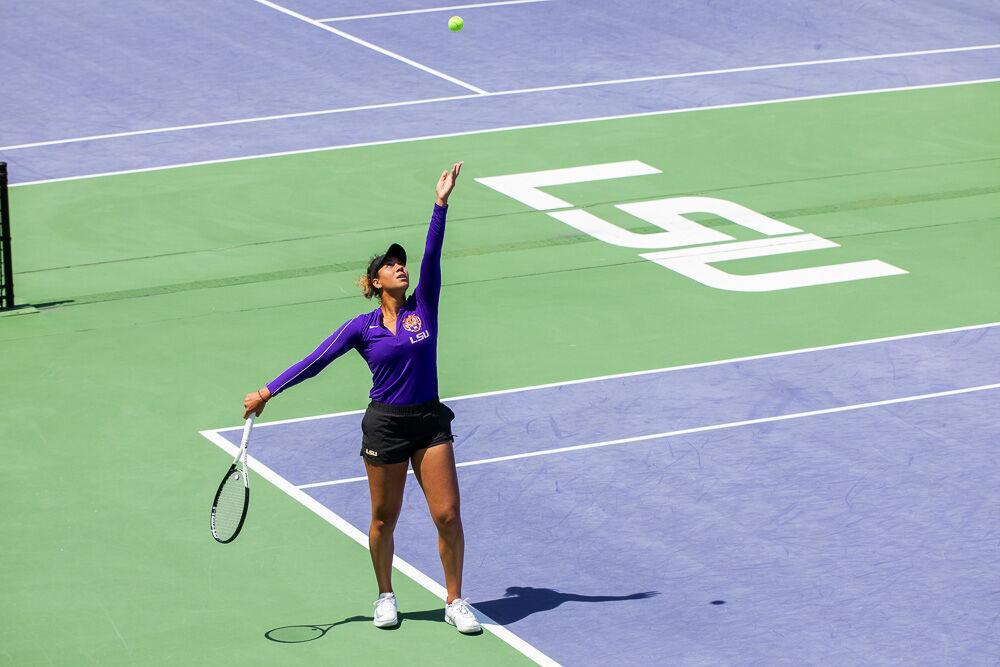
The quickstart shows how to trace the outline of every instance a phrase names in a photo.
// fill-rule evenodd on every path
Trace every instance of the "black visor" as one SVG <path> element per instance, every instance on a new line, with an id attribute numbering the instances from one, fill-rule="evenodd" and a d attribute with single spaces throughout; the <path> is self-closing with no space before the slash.
<path id="1" fill-rule="evenodd" d="M 373 258 L 369 265 L 367 274 L 370 279 L 376 279 L 378 271 L 382 266 L 386 264 L 389 259 L 395 259 L 406 266 L 407 259 L 405 250 L 399 244 L 393 243 L 388 248 L 385 253 L 377 256 Z"/>

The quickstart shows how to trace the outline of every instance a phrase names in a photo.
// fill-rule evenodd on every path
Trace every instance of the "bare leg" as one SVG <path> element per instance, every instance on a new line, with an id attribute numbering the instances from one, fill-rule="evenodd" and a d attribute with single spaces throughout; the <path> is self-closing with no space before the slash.
<path id="1" fill-rule="evenodd" d="M 448 442 L 417 451 L 412 457 L 414 473 L 424 492 L 430 512 L 438 531 L 438 545 L 446 583 L 448 604 L 461 596 L 463 563 L 464 559 L 464 535 L 460 512 L 460 496 L 452 443 Z"/>
<path id="2" fill-rule="evenodd" d="M 395 464 L 373 464 L 365 459 L 371 498 L 372 515 L 369 534 L 369 543 L 372 561 L 380 593 L 392 592 L 391 576 L 394 547 L 393 533 L 401 508 L 408 464 L 407 462 Z"/>

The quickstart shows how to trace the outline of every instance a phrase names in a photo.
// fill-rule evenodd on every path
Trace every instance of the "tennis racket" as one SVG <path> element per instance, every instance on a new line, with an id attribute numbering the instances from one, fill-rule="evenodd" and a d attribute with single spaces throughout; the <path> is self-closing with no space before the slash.
<path id="1" fill-rule="evenodd" d="M 245 424 L 239 452 L 223 478 L 214 497 L 211 512 L 211 531 L 214 539 L 223 544 L 231 542 L 237 537 L 245 521 L 249 502 L 249 487 L 246 450 L 255 417 L 252 413 Z"/>

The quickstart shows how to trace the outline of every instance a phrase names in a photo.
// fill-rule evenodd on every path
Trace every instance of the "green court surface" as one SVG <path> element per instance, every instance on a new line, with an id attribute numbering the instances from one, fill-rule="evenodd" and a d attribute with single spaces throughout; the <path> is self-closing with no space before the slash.
<path id="1" fill-rule="evenodd" d="M 242 397 L 300 358 L 345 319 L 372 307 L 352 286 L 369 256 L 396 240 L 406 245 L 416 266 L 440 169 L 460 158 L 466 165 L 452 200 L 445 246 L 439 368 L 442 397 L 997 321 L 1000 302 L 1000 123 L 1000 84 L 978 84 L 501 131 L 19 187 L 11 189 L 19 298 L 42 307 L 38 313 L 0 317 L 3 442 L 3 616 L 0 664 L 273 664 L 358 663 L 377 655 L 379 663 L 518 664 L 527 659 L 490 634 L 468 638 L 439 622 L 440 601 L 398 572 L 395 582 L 405 620 L 400 631 L 377 632 L 366 619 L 337 626 L 320 640 L 295 645 L 269 642 L 263 634 L 278 626 L 331 623 L 369 614 L 376 591 L 366 550 L 257 477 L 247 527 L 234 544 L 220 547 L 208 534 L 208 504 L 228 458 L 197 432 L 240 423 Z M 637 256 L 646 251 L 607 245 L 474 181 L 478 177 L 638 159 L 663 171 L 655 175 L 553 187 L 544 190 L 633 231 L 659 231 L 613 208 L 618 203 L 694 194 L 727 199 L 841 244 L 838 249 L 734 261 L 725 270 L 745 274 L 875 258 L 907 270 L 905 275 L 762 293 L 727 292 L 707 287 Z M 352 354 L 269 405 L 264 421 L 364 407 L 370 376 L 362 359 Z M 742 241 L 755 236 L 726 220 L 697 219 Z M 330 443 L 345 457 L 357 457 L 357 442 Z"/>

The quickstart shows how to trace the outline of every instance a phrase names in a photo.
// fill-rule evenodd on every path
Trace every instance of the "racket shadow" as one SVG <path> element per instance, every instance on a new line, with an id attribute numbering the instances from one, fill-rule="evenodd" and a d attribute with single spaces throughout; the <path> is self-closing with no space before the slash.
<path id="1" fill-rule="evenodd" d="M 353 622 L 372 622 L 374 617 L 358 615 L 346 618 L 338 622 L 327 624 L 311 624 L 283 626 L 271 629 L 264 633 L 265 638 L 275 643 L 301 643 L 314 641 L 323 637 L 328 631 L 337 626 Z M 384 631 L 398 629 L 405 621 L 417 621 L 445 623 L 443 607 L 418 611 L 399 611 L 400 624 L 396 626 L 382 629 Z"/>
<path id="2" fill-rule="evenodd" d="M 374 617 L 358 615 L 346 618 L 335 623 L 314 625 L 308 624 L 283 626 L 271 629 L 264 633 L 265 638 L 275 643 L 302 643 L 316 640 L 321 638 L 331 629 L 337 626 L 359 621 L 372 622 Z"/>

